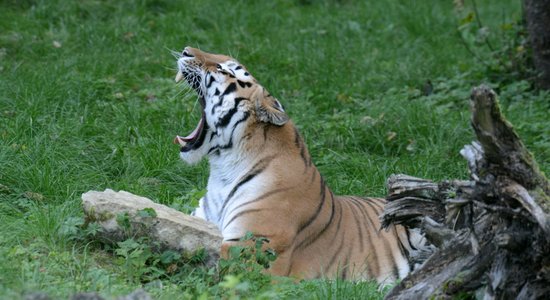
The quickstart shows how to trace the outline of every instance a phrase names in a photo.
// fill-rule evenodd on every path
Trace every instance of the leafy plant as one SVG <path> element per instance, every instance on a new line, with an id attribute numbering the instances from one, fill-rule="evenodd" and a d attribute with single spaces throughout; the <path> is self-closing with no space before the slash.
<path id="1" fill-rule="evenodd" d="M 84 224 L 84 219 L 81 217 L 70 217 L 65 220 L 65 221 L 61 226 L 59 232 L 60 234 L 68 237 L 69 238 L 77 238 L 79 233 L 80 233 L 81 229 Z"/>
<path id="2" fill-rule="evenodd" d="M 483 19 L 477 7 L 476 0 L 470 0 L 470 6 L 465 6 L 463 1 L 455 1 L 455 10 L 459 20 L 458 33 L 464 46 L 477 60 L 477 62 L 485 67 L 484 73 L 490 76 L 491 81 L 511 83 L 513 80 L 532 79 L 534 74 L 532 66 L 527 33 L 525 28 L 524 21 L 521 16 L 517 17 L 507 22 L 503 20 L 500 25 L 491 27 L 484 24 Z"/>
<path id="3" fill-rule="evenodd" d="M 268 248 L 264 249 L 264 244 L 269 243 L 268 239 L 264 237 L 256 237 L 251 232 L 247 232 L 245 236 L 240 241 L 243 245 L 235 246 L 231 246 L 228 251 L 228 260 L 220 260 L 219 267 L 222 274 L 233 273 L 239 273 L 239 271 L 245 271 L 250 269 L 257 270 L 265 269 L 269 268 L 271 263 L 276 260 L 276 254 L 273 249 Z"/>
<path id="4" fill-rule="evenodd" d="M 199 200 L 205 195 L 206 191 L 205 189 L 197 190 L 199 189 L 193 189 L 181 196 L 176 198 L 170 203 L 170 207 L 185 213 L 190 214 L 199 204 Z"/>
<path id="5" fill-rule="evenodd" d="M 125 212 L 117 214 L 116 219 L 117 224 L 123 229 L 126 230 L 130 230 L 131 226 L 131 224 L 130 217 L 128 212 Z"/>
<path id="6" fill-rule="evenodd" d="M 137 211 L 137 216 L 144 218 L 154 218 L 157 216 L 156 211 L 152 208 L 145 208 Z"/>
<path id="7" fill-rule="evenodd" d="M 115 254 L 118 255 L 117 263 L 123 267 L 127 278 L 131 281 L 137 280 L 139 282 L 145 279 L 150 280 L 154 278 L 157 278 L 165 272 L 154 266 L 161 260 L 154 255 L 149 245 L 142 239 L 135 240 L 133 239 L 129 239 L 122 242 L 117 243 L 118 248 L 115 249 Z"/>

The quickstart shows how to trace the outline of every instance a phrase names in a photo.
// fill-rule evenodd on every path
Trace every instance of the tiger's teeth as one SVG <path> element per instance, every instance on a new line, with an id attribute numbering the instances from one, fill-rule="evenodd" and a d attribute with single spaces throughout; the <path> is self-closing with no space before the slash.
<path id="1" fill-rule="evenodd" d="M 183 78 L 183 74 L 181 70 L 178 70 L 177 74 L 175 78 L 175 82 L 177 83 L 181 81 Z"/>
<path id="2" fill-rule="evenodd" d="M 185 146 L 187 143 L 180 138 L 179 136 L 176 136 L 174 140 L 174 144 L 179 144 L 181 146 Z"/>

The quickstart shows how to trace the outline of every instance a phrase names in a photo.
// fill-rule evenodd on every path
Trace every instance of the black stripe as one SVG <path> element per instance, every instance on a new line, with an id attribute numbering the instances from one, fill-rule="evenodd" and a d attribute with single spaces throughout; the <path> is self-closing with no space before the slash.
<path id="1" fill-rule="evenodd" d="M 300 153 L 300 155 L 303 161 L 305 166 L 308 166 L 309 164 L 307 159 L 305 155 L 305 147 L 302 147 Z"/>
<path id="2" fill-rule="evenodd" d="M 247 173 L 245 177 L 240 180 L 233 188 L 228 195 L 222 206 L 222 212 L 223 212 L 226 206 L 229 201 L 240 187 L 244 184 L 252 179 L 263 171 L 263 169 L 258 169 L 260 170 L 254 170 L 251 172 Z"/>
<path id="3" fill-rule="evenodd" d="M 221 95 L 218 99 L 218 101 L 212 106 L 211 110 L 211 114 L 214 114 L 216 109 L 217 108 L 221 106 L 223 102 L 224 97 L 222 96 Z"/>
<path id="4" fill-rule="evenodd" d="M 403 244 L 401 237 L 397 231 L 397 230 L 396 226 L 393 226 L 392 231 L 391 231 L 396 238 L 397 240 L 397 244 L 399 248 L 401 254 L 407 259 L 409 267 L 411 267 L 411 263 L 408 250 L 407 250 Z"/>
<path id="5" fill-rule="evenodd" d="M 329 262 L 326 268 L 326 271 L 329 272 L 331 268 L 334 264 L 335 263 L 337 258 L 340 257 L 341 251 L 344 246 L 345 233 L 344 235 L 344 233 L 338 236 L 342 237 L 341 238 L 338 244 L 339 244 L 338 248 L 337 248 Z M 333 245 L 333 243 L 332 243 L 329 245 Z"/>
<path id="6" fill-rule="evenodd" d="M 409 245 L 412 250 L 419 250 L 411 243 L 410 238 L 411 240 L 410 236 L 409 229 L 405 227 L 403 227 L 404 230 L 406 234 L 407 240 L 407 241 Z"/>
<path id="7" fill-rule="evenodd" d="M 206 220 L 211 221 L 213 221 L 214 220 L 210 218 L 208 206 L 208 201 L 207 201 L 208 199 L 206 194 L 203 199 L 203 205 L 204 203 L 203 209 L 205 213 Z"/>
<path id="8" fill-rule="evenodd" d="M 397 266 L 397 262 L 394 255 L 393 251 L 390 250 L 389 252 L 391 256 L 392 268 L 393 276 L 394 274 L 395 278 L 399 278 L 399 267 Z M 397 240 L 397 245 L 402 252 L 401 244 L 399 241 L 399 237 L 397 236 L 397 232 L 395 232 L 395 226 L 393 227 L 394 231 L 391 232 L 395 237 Z M 390 248 L 389 241 L 384 238 L 384 243 L 389 250 Z"/>
<path id="9" fill-rule="evenodd" d="M 274 158 L 274 154 L 273 156 L 269 156 L 262 159 L 255 164 L 239 181 L 233 188 L 228 195 L 223 204 L 221 210 L 220 217 L 224 214 L 225 208 L 229 202 L 229 200 L 233 197 L 236 192 L 242 185 L 251 180 L 266 169 L 269 164 Z"/>
<path id="10" fill-rule="evenodd" d="M 300 155 L 303 161 L 305 166 L 309 166 L 310 164 L 306 156 L 306 151 L 305 146 L 301 137 L 296 127 L 294 127 L 295 138 L 294 141 L 295 146 L 300 149 Z"/>
<path id="11" fill-rule="evenodd" d="M 347 253 L 345 261 L 343 265 L 342 273 L 342 277 L 343 279 L 347 279 L 347 275 L 350 265 L 349 267 L 349 262 L 351 255 L 352 247 L 349 247 L 348 249 L 348 253 Z"/>
<path id="12" fill-rule="evenodd" d="M 224 150 L 232 148 L 233 146 L 232 137 L 228 143 L 224 145 L 220 145 L 214 146 L 209 149 L 208 154 L 212 154 L 213 153 L 218 155 L 220 154 L 220 150 Z"/>
<path id="13" fill-rule="evenodd" d="M 376 214 L 377 215 L 379 214 L 376 209 L 376 208 L 372 206 L 370 202 L 363 199 L 359 199 L 355 197 L 350 197 L 351 200 L 356 203 L 358 207 L 361 211 L 366 217 L 370 225 L 374 231 L 378 234 L 378 233 L 380 229 L 375 226 L 374 222 L 371 218 L 366 209 L 362 204 L 364 204 L 370 207 Z"/>
<path id="14" fill-rule="evenodd" d="M 233 127 L 230 136 L 231 141 L 233 138 L 234 133 L 236 129 L 239 124 L 245 121 L 250 117 L 250 113 L 248 112 L 244 112 L 243 115 L 243 117 L 234 123 L 232 127 Z"/>
<path id="15" fill-rule="evenodd" d="M 335 211 L 334 196 L 333 194 L 330 190 L 331 204 L 331 214 L 328 221 L 327 222 L 324 227 L 313 236 L 308 237 L 308 238 L 303 240 L 298 244 L 296 248 L 300 249 L 301 248 L 306 247 L 310 245 L 319 239 L 332 223 L 333 221 Z"/>
<path id="16" fill-rule="evenodd" d="M 397 229 L 395 225 L 394 228 L 396 236 L 397 234 L 398 240 L 398 244 L 402 253 L 406 258 L 409 266 L 410 271 L 414 270 L 414 263 L 410 258 L 410 254 L 409 249 L 404 246 L 403 242 L 400 237 L 401 236 L 397 233 Z M 405 230 L 406 236 L 406 241 L 409 246 L 412 249 L 417 250 L 411 243 L 409 239 L 410 238 L 409 233 L 407 228 L 403 227 L 404 232 Z"/>
<path id="17" fill-rule="evenodd" d="M 376 228 L 375 224 L 374 226 L 374 222 L 370 217 L 366 218 L 368 219 L 374 231 L 377 235 L 379 239 L 383 244 L 383 248 L 386 249 L 391 249 L 391 247 L 385 235 L 379 235 L 381 228 Z M 377 212 L 376 205 L 371 201 L 367 201 L 363 199 L 358 199 L 354 197 L 351 197 L 352 200 L 357 201 L 360 203 L 363 203 L 370 207 L 378 216 L 380 212 Z M 378 265 L 378 268 L 379 272 L 382 271 L 380 265 Z M 372 253 L 376 254 L 374 251 Z M 393 261 L 395 264 L 395 259 Z"/>
<path id="18" fill-rule="evenodd" d="M 242 68 L 242 66 L 238 66 L 234 69 L 237 70 L 243 69 Z"/>
<path id="19" fill-rule="evenodd" d="M 214 76 L 210 75 L 210 77 L 206 87 L 207 89 L 210 88 L 211 85 L 215 82 L 216 82 L 216 80 Z"/>
<path id="20" fill-rule="evenodd" d="M 230 135 L 230 139 L 228 143 L 224 145 L 217 145 L 212 147 L 208 150 L 207 154 L 209 154 L 217 150 L 223 150 L 231 148 L 233 145 L 233 141 L 234 133 L 238 125 L 246 120 L 250 117 L 250 113 L 246 111 L 243 115 L 243 117 L 234 124 Z"/>
<path id="21" fill-rule="evenodd" d="M 265 124 L 263 128 L 264 143 L 267 139 L 267 133 L 270 127 L 271 128 L 271 126 L 268 126 L 270 125 L 264 123 Z"/>
<path id="22" fill-rule="evenodd" d="M 359 216 L 359 212 L 354 209 L 354 208 L 350 206 L 353 205 L 358 208 L 361 212 L 361 214 L 365 214 L 364 213 L 361 209 L 358 204 L 352 201 L 346 203 L 348 203 L 352 214 L 353 214 L 356 225 L 356 228 L 358 232 L 359 238 L 360 249 L 359 249 L 361 253 L 364 252 L 364 241 L 363 230 L 364 226 L 362 224 L 362 220 L 365 219 Z M 369 237 L 369 241 L 370 243 L 370 239 Z"/>
<path id="23" fill-rule="evenodd" d="M 234 92 L 236 89 L 236 85 L 235 83 L 231 83 L 224 91 L 219 97 L 218 101 L 213 106 L 211 110 L 211 113 L 214 114 L 216 108 L 222 105 L 224 97 L 228 94 Z M 214 96 L 218 96 L 220 94 L 220 90 L 217 88 L 216 87 L 214 94 Z"/>
<path id="24" fill-rule="evenodd" d="M 335 204 L 338 203 L 339 211 L 339 218 L 337 223 L 336 228 L 334 232 L 334 235 L 330 243 L 332 245 L 336 238 L 339 234 L 343 214 L 342 201 L 335 201 Z"/>
<path id="25" fill-rule="evenodd" d="M 242 87 L 240 88 L 251 87 L 252 85 L 252 83 L 248 82 L 244 82 L 240 80 L 237 80 L 237 83 Z"/>
<path id="26" fill-rule="evenodd" d="M 207 154 L 218 154 L 219 156 L 219 146 L 214 146 L 212 147 L 208 150 Z"/>
<path id="27" fill-rule="evenodd" d="M 223 103 L 224 98 L 227 94 L 232 92 L 236 90 L 235 86 L 236 87 L 235 83 L 231 83 L 219 98 L 218 102 L 214 104 L 211 110 L 211 113 L 214 114 L 216 108 L 222 105 Z M 235 97 L 235 99 L 233 99 L 237 102 L 235 103 L 234 108 L 236 107 L 238 103 L 242 100 L 247 100 L 247 98 L 241 97 Z M 216 90 L 214 94 L 215 96 L 219 95 L 219 91 L 216 87 Z"/>
<path id="28" fill-rule="evenodd" d="M 252 209 L 244 210 L 240 212 L 235 215 L 224 225 L 223 230 L 229 225 L 236 219 L 239 217 L 250 213 L 257 212 L 265 210 L 265 209 L 260 208 L 258 209 Z"/>
<path id="29" fill-rule="evenodd" d="M 385 200 L 384 200 L 380 198 L 368 198 L 363 200 L 370 202 L 371 203 L 378 208 L 377 213 L 377 214 L 381 214 L 381 213 L 383 210 L 386 203 Z"/>
<path id="30" fill-rule="evenodd" d="M 283 192 L 292 189 L 296 187 L 294 185 L 293 187 L 279 188 L 265 193 L 258 197 L 254 199 L 241 204 L 239 206 L 235 207 L 231 213 L 246 205 L 260 201 L 264 199 L 277 193 Z"/>
<path id="31" fill-rule="evenodd" d="M 294 142 L 297 148 L 301 148 L 300 137 L 299 133 L 296 127 L 294 127 L 294 129 L 295 137 Z"/>
<path id="32" fill-rule="evenodd" d="M 377 217 L 377 220 L 379 220 L 378 218 L 381 214 L 382 213 L 382 209 L 378 206 L 372 202 L 365 199 L 361 199 L 360 201 L 364 203 L 368 206 L 375 212 L 375 216 Z M 381 231 L 382 229 L 381 223 L 377 229 L 374 223 L 376 222 L 369 218 L 370 221 L 372 226 L 377 233 Z"/>
<path id="33" fill-rule="evenodd" d="M 392 271 L 395 278 L 395 279 L 399 279 L 400 278 L 399 275 L 399 271 L 398 267 L 396 263 L 395 257 L 394 256 L 393 262 L 393 266 Z"/>
<path id="34" fill-rule="evenodd" d="M 368 230 L 369 229 L 362 226 L 357 228 L 363 228 L 367 229 L 366 234 L 367 238 L 366 239 L 368 243 L 368 246 L 372 248 L 373 251 L 370 252 L 373 257 L 372 261 L 375 266 L 375 270 L 380 270 L 380 264 L 378 260 L 378 253 L 376 253 L 376 247 L 374 247 L 373 239 L 372 238 L 371 233 L 375 232 L 378 236 L 378 231 L 375 229 L 374 231 Z M 353 203 L 356 207 L 358 207 L 363 215 L 366 216 L 367 221 L 368 221 L 372 222 L 365 207 L 360 204 L 363 202 L 353 197 L 349 197 L 350 201 L 345 201 L 349 204 Z M 368 272 L 369 270 L 373 279 L 374 275 L 372 272 L 372 269 L 369 268 Z M 353 212 L 353 208 L 349 208 L 352 209 L 352 214 Z M 364 241 L 361 242 L 364 243 Z"/>
<path id="35" fill-rule="evenodd" d="M 370 265 L 369 264 L 365 264 L 364 268 L 367 274 L 367 278 L 370 279 L 375 279 L 375 277 Z"/>
<path id="36" fill-rule="evenodd" d="M 238 106 L 241 101 L 246 100 L 247 100 L 247 98 L 241 97 L 236 97 L 234 100 L 234 106 L 216 123 L 215 128 L 223 127 L 221 128 L 226 127 L 229 123 L 234 114 L 238 111 Z"/>
<path id="37" fill-rule="evenodd" d="M 341 240 L 340 244 L 343 244 L 343 240 L 345 236 L 345 230 L 344 228 L 344 233 L 340 233 L 340 230 L 343 213 L 342 202 L 340 201 L 336 201 L 335 204 L 338 203 L 339 213 L 339 217 L 333 237 L 330 242 L 329 245 L 335 245 L 335 242 L 336 238 L 340 236 L 342 241 Z M 339 255 L 340 251 L 339 250 L 335 252 L 327 269 L 328 270 L 333 263 L 335 259 L 336 256 Z"/>
<path id="38" fill-rule="evenodd" d="M 324 204 L 326 196 L 326 188 L 325 183 L 322 176 L 320 178 L 320 202 L 317 208 L 315 213 L 303 224 L 300 227 L 297 233 L 298 234 L 307 227 L 312 224 L 315 219 L 317 218 Z"/>
<path id="39" fill-rule="evenodd" d="M 217 150 L 223 150 L 231 148 L 233 145 L 233 141 L 234 133 L 238 125 L 246 120 L 250 117 L 250 113 L 249 112 L 245 112 L 240 120 L 236 121 L 233 127 L 230 135 L 230 139 L 228 143 L 224 145 L 217 145 L 212 147 L 208 150 L 207 154 L 209 154 Z"/>
<path id="40" fill-rule="evenodd" d="M 221 96 L 225 96 L 235 91 L 236 91 L 237 87 L 235 83 L 234 82 L 230 84 L 229 84 L 222 94 Z"/>
<path id="41" fill-rule="evenodd" d="M 316 168 L 312 168 L 313 171 L 312 174 L 310 182 L 310 184 L 313 183 L 313 182 L 315 179 L 317 175 L 318 171 Z"/>

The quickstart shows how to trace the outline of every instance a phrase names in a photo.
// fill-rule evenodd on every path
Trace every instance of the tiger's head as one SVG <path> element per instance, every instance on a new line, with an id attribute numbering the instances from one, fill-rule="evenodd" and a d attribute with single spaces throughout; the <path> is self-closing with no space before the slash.
<path id="1" fill-rule="evenodd" d="M 197 162 L 207 155 L 218 155 L 222 152 L 238 148 L 241 141 L 250 127 L 259 124 L 268 125 L 283 126 L 289 119 L 281 104 L 264 89 L 242 64 L 228 56 L 207 53 L 195 48 L 185 47 L 177 61 L 178 72 L 175 79 L 177 83 L 183 79 L 197 92 L 202 110 L 201 118 L 195 129 L 188 135 L 184 137 L 177 135 L 174 142 L 181 146 L 180 157 L 188 163 L 192 164 Z"/>

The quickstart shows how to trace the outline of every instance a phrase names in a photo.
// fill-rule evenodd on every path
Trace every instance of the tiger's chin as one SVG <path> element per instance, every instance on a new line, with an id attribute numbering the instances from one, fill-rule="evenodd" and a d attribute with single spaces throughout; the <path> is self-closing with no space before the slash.
<path id="1" fill-rule="evenodd" d="M 204 158 L 205 154 L 206 153 L 201 153 L 198 151 L 191 151 L 187 152 L 180 152 L 180 158 L 188 164 L 191 165 L 195 165 L 201 161 Z"/>

